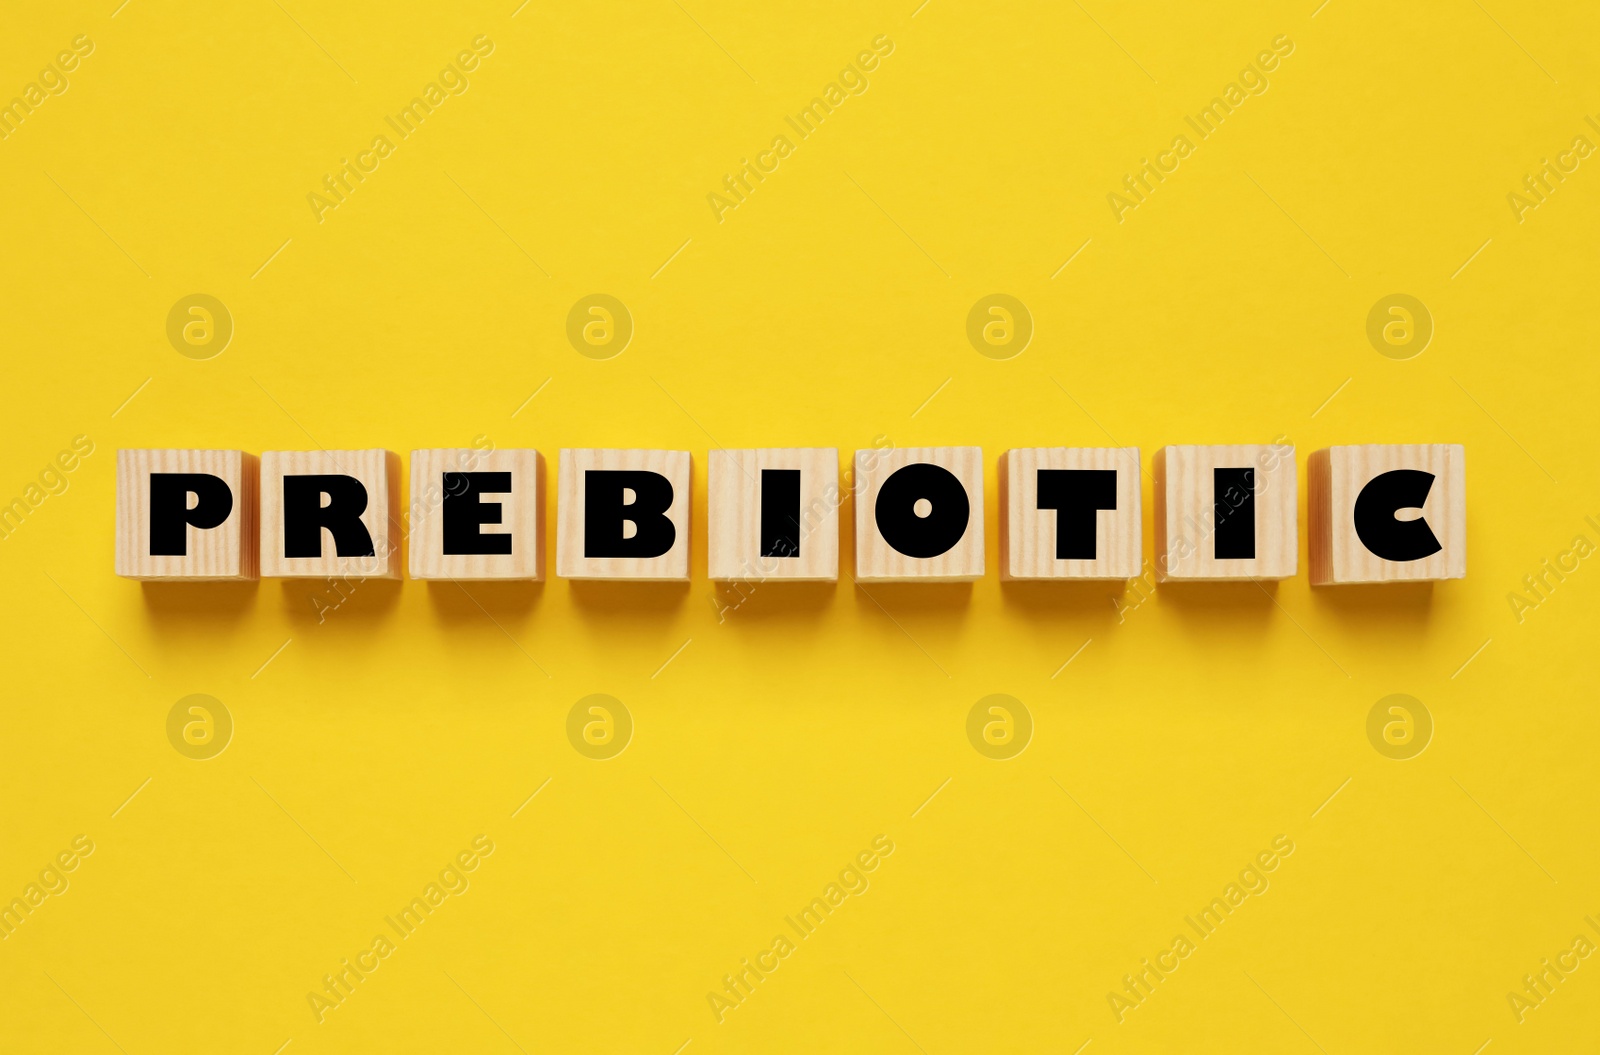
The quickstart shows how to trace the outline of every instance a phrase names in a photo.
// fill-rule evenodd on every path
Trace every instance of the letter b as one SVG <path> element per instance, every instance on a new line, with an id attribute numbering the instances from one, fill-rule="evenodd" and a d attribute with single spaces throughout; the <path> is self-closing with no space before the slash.
<path id="1" fill-rule="evenodd" d="M 661 556 L 671 550 L 676 540 L 676 527 L 666 514 L 673 504 L 674 492 L 671 481 L 661 474 L 646 470 L 605 470 L 589 469 L 584 474 L 585 501 L 584 558 L 624 558 L 647 559 Z"/>
<path id="2" fill-rule="evenodd" d="M 691 494 L 692 460 L 687 451 L 632 449 L 569 448 L 561 450 L 558 476 L 557 573 L 564 578 L 648 582 L 687 582 L 689 578 L 689 499 Z"/>

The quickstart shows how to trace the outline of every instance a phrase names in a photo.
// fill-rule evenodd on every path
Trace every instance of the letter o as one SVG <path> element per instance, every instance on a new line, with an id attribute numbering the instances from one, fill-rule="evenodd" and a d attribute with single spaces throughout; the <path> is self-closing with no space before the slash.
<path id="1" fill-rule="evenodd" d="M 874 519 L 880 535 L 897 552 L 915 558 L 937 557 L 953 548 L 965 534 L 971 518 L 971 504 L 961 480 L 944 467 L 926 463 L 914 463 L 902 467 L 890 475 L 879 488 L 874 505 Z M 931 507 L 927 516 L 918 516 L 915 510 L 919 501 L 927 501 Z"/>

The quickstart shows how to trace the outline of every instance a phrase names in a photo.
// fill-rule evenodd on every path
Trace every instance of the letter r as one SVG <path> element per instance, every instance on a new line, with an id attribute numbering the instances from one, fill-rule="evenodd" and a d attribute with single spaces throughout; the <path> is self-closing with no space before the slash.
<path id="1" fill-rule="evenodd" d="M 340 557 L 375 556 L 375 547 L 369 531 L 360 519 L 368 504 L 368 491 L 359 479 L 343 474 L 306 474 L 285 476 L 283 480 L 283 533 L 286 558 L 318 558 L 322 556 L 322 533 L 325 528 L 333 537 L 336 555 Z"/>

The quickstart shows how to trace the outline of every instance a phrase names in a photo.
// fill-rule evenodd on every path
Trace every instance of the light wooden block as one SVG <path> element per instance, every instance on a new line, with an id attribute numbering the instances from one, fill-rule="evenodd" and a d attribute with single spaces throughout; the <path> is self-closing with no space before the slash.
<path id="1" fill-rule="evenodd" d="M 639 449 L 561 449 L 559 459 L 557 527 L 557 574 L 568 579 L 619 579 L 639 581 L 688 581 L 689 575 L 691 476 L 692 464 L 689 452 Z M 607 475 L 618 472 L 654 474 L 635 480 L 646 488 L 624 487 L 626 478 Z M 589 506 L 591 487 L 596 499 L 605 498 L 610 512 L 598 511 L 591 521 Z M 661 518 L 671 526 L 671 544 L 661 549 L 659 542 L 666 540 Z M 647 518 L 643 525 L 628 513 Z"/>
<path id="2" fill-rule="evenodd" d="M 384 449 L 319 451 L 266 451 L 261 458 L 261 500 L 260 565 L 262 577 L 289 578 L 400 578 L 398 515 L 399 457 Z M 344 537 L 346 554 L 340 556 L 334 533 L 327 523 L 337 523 Z M 315 496 L 323 512 L 305 512 L 310 499 L 302 496 Z M 353 479 L 355 487 L 341 479 L 321 481 L 310 478 L 320 476 Z M 290 555 L 290 548 L 304 548 L 315 555 Z M 340 492 L 336 495 L 320 489 L 323 484 Z M 286 509 L 286 496 L 292 495 L 290 508 Z M 286 524 L 286 511 L 294 520 Z"/>
<path id="3" fill-rule="evenodd" d="M 1154 461 L 1157 581 L 1196 581 L 1282 579 L 1296 575 L 1298 556 L 1297 517 L 1297 477 L 1293 445 L 1220 445 L 1212 446 L 1166 446 L 1157 451 Z M 1242 470 L 1250 470 L 1250 488 L 1243 487 Z M 1219 482 L 1217 471 L 1229 474 Z"/>
<path id="4" fill-rule="evenodd" d="M 247 581 L 257 579 L 257 458 L 240 450 L 122 449 L 117 457 L 116 575 L 140 580 Z M 195 480 L 175 479 L 173 474 L 192 474 Z M 157 493 L 152 503 L 152 486 Z"/>
<path id="5" fill-rule="evenodd" d="M 418 580 L 542 580 L 544 576 L 544 462 L 538 450 L 421 449 L 410 452 L 409 576 Z"/>
<path id="6" fill-rule="evenodd" d="M 1139 577 L 1142 564 L 1140 453 L 1138 448 L 1056 448 L 1009 449 L 999 460 L 1000 540 L 1001 574 L 1003 580 L 1119 580 Z"/>
<path id="7" fill-rule="evenodd" d="M 856 532 L 856 580 L 864 582 L 947 582 L 976 580 L 984 575 L 984 499 L 982 449 L 978 447 L 938 447 L 856 451 L 855 469 Z M 893 546 L 881 528 L 881 523 L 891 524 L 901 543 Z"/>
<path id="8" fill-rule="evenodd" d="M 1463 445 L 1432 444 L 1428 445 L 1364 445 L 1334 446 L 1313 452 L 1308 461 L 1311 581 L 1315 585 L 1453 579 L 1466 576 L 1465 466 Z"/>
<path id="9" fill-rule="evenodd" d="M 711 451 L 708 458 L 709 578 L 722 581 L 838 581 L 840 491 L 837 448 L 771 448 Z"/>

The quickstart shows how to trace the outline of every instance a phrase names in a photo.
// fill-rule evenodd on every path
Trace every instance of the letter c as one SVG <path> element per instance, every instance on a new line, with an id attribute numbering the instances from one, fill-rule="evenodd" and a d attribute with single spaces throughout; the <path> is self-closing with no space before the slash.
<path id="1" fill-rule="evenodd" d="M 1382 559 L 1399 562 L 1420 560 L 1440 551 L 1442 546 L 1424 518 L 1402 521 L 1393 515 L 1400 510 L 1423 507 L 1436 476 L 1416 469 L 1397 469 L 1377 475 L 1363 487 L 1354 504 L 1353 522 L 1358 538 L 1369 551 Z"/>
<path id="2" fill-rule="evenodd" d="M 765 958 L 769 953 L 758 953 L 756 956 L 757 963 L 765 973 L 770 973 L 776 970 L 779 965 L 778 961 L 769 964 Z"/>

